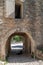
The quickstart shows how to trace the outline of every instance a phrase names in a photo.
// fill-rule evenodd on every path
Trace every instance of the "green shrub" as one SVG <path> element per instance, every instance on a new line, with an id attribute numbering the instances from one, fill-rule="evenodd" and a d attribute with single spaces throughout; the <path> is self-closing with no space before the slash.
<path id="1" fill-rule="evenodd" d="M 13 41 L 14 40 L 17 42 L 21 41 L 23 39 L 19 36 L 17 35 L 13 37 Z"/>

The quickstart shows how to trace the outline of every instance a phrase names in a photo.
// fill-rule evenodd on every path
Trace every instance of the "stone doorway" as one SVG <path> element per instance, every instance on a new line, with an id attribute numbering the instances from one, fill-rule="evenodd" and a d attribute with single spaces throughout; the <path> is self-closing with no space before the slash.
<path id="1" fill-rule="evenodd" d="M 11 45 L 10 47 L 11 43 L 11 40 L 13 36 L 18 35 L 22 37 L 23 41 L 23 50 L 22 51 L 24 55 L 29 55 L 27 56 L 31 55 L 31 42 L 27 34 L 25 33 L 20 32 L 16 32 L 11 35 L 9 37 L 6 43 L 6 47 L 5 51 L 6 55 L 6 59 L 8 57 L 11 51 Z M 15 54 L 15 53 L 14 52 L 14 54 Z M 21 54 L 22 54 L 22 53 L 21 52 Z M 13 55 L 13 54 L 12 53 L 12 55 Z"/>

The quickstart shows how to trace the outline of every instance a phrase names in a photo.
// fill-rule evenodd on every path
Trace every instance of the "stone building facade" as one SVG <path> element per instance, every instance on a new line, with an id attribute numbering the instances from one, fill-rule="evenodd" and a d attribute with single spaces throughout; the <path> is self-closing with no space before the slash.
<path id="1" fill-rule="evenodd" d="M 24 36 L 24 38 L 26 38 L 27 42 L 28 40 L 28 44 L 26 43 L 28 47 L 27 47 L 29 52 L 29 50 L 30 50 L 28 45 L 32 45 L 30 46 L 31 48 L 31 53 L 34 52 L 35 54 L 37 47 L 38 46 L 43 44 L 43 0 L 0 0 L 0 58 L 4 60 L 6 57 L 6 45 L 8 42 L 7 43 L 8 38 L 10 40 L 9 38 L 11 35 L 16 33 L 19 34 L 21 33 L 22 36 Z M 14 16 L 16 15 L 15 12 L 16 14 L 15 10 L 16 8 L 15 7 L 16 5 L 20 5 L 21 7 L 19 11 L 21 17 L 17 18 Z M 27 36 L 28 36 L 27 39 L 26 36 Z"/>

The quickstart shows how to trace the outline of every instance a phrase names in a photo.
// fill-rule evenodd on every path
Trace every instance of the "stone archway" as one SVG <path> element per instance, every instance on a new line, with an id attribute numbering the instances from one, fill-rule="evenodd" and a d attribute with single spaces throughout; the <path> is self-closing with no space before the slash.
<path id="1" fill-rule="evenodd" d="M 7 39 L 10 39 L 11 36 L 15 34 L 13 33 L 20 35 L 24 36 L 25 37 L 27 41 L 25 45 L 26 46 L 28 46 L 24 49 L 28 50 L 29 53 L 29 47 L 31 51 L 30 55 L 32 52 L 35 52 L 35 43 L 31 35 L 27 32 L 21 31 L 23 32 L 19 31 L 16 31 L 13 29 L 8 31 L 3 39 L 2 45 L 3 45 L 1 49 L 1 59 L 4 60 L 6 59 L 6 46 L 7 42 L 11 41 Z M 4 42 L 4 46 L 3 44 Z M 17 32 L 18 33 L 16 33 L 16 32 Z"/>
<path id="2" fill-rule="evenodd" d="M 5 51 L 6 56 L 6 58 L 9 54 L 11 50 L 10 46 L 11 42 L 10 44 L 11 41 L 11 38 L 16 35 L 22 36 L 23 40 L 23 51 L 25 52 L 22 52 L 26 55 L 30 55 L 31 53 L 31 42 L 27 34 L 23 32 L 16 32 L 14 33 L 10 36 L 9 37 L 6 43 L 6 47 L 5 45 L 6 48 L 5 49 L 6 53 Z"/>

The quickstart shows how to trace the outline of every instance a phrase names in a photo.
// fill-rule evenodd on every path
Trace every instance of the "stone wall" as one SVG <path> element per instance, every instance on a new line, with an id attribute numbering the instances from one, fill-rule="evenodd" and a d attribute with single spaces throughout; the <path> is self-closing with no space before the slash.
<path id="1" fill-rule="evenodd" d="M 43 0 L 25 0 L 25 2 L 23 2 L 23 6 L 24 4 L 23 8 L 25 8 L 23 10 L 24 14 L 23 12 L 24 16 L 23 19 L 19 19 L 17 20 L 13 18 L 12 19 L 8 18 L 4 18 L 3 15 L 4 10 L 5 11 L 3 7 L 3 4 L 6 4 L 4 3 L 3 2 L 3 0 L 0 1 L 0 4 L 1 2 L 2 1 L 2 4 L 1 4 L 0 5 L 0 18 L 2 19 L 3 23 L 0 24 L 0 41 L 1 39 L 0 43 L 0 47 L 1 45 L 3 40 L 3 39 L 7 34 L 10 30 L 14 29 L 18 32 L 19 31 L 23 32 L 22 31 L 30 33 L 30 34 L 35 42 L 36 44 L 36 46 L 43 43 Z M 4 6 L 4 7 L 5 7 L 6 6 Z M 4 43 L 3 42 L 3 44 L 4 44 Z M 1 49 L 1 47 L 0 48 Z M 1 50 L 0 50 L 0 51 L 1 51 Z"/>
<path id="2" fill-rule="evenodd" d="M 4 9 L 3 4 L 4 6 L 3 0 L 0 0 L 0 17 L 4 16 L 3 15 L 3 10 L 4 12 L 3 7 Z"/>

